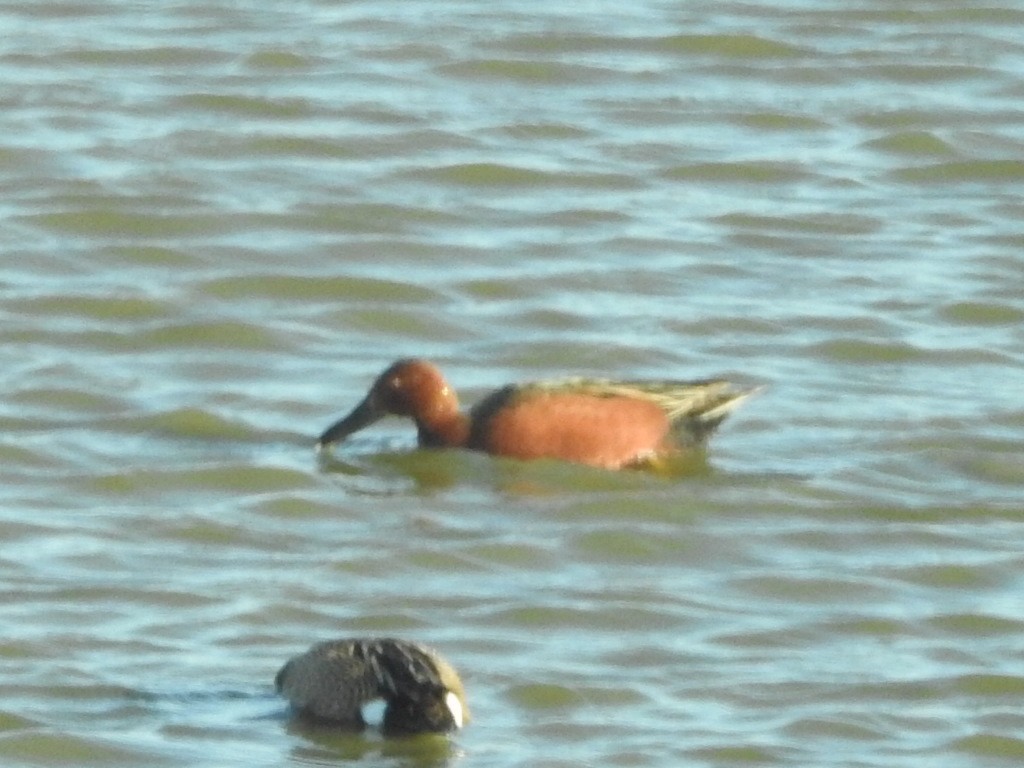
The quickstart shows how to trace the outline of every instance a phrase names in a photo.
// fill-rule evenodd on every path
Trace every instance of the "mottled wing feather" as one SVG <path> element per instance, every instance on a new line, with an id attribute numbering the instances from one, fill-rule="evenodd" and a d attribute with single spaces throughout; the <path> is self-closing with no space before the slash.
<path id="1" fill-rule="evenodd" d="M 362 724 L 361 706 L 380 696 L 379 685 L 375 672 L 368 662 L 364 641 L 342 640 L 321 643 L 286 663 L 275 679 L 276 687 L 297 710 L 320 719 L 357 724 Z"/>
<path id="2" fill-rule="evenodd" d="M 432 655 L 427 649 L 415 644 L 397 640 L 385 639 L 373 642 L 369 655 L 369 662 L 379 684 L 382 693 L 385 697 L 396 696 L 415 698 L 418 691 L 429 691 L 434 693 L 443 690 L 445 686 L 439 675 Z"/>
<path id="3" fill-rule="evenodd" d="M 568 392 L 603 397 L 626 397 L 649 401 L 661 408 L 673 422 L 684 419 L 696 419 L 719 422 L 732 410 L 757 390 L 753 389 L 737 389 L 728 381 L 715 379 L 687 381 L 618 381 L 599 379 L 572 378 L 524 385 L 505 395 L 510 397 L 517 392 L 525 393 L 538 390 L 555 393 Z"/>

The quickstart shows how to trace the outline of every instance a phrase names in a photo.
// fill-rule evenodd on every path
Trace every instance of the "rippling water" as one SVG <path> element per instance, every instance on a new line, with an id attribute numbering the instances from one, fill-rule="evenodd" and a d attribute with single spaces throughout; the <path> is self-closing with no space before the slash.
<path id="1" fill-rule="evenodd" d="M 535 4 L 308 2 L 134 4 L 70 2 L 0 5 L 0 210 L 2 549 L 0 756 L 4 765 L 584 765 L 1017 766 L 1024 760 L 1024 577 L 1024 203 L 1024 12 L 1013 3 L 863 2 Z M 769 386 L 718 434 L 706 465 L 675 480 L 549 464 L 521 465 L 458 452 L 415 453 L 409 424 L 383 424 L 318 462 L 312 437 L 359 398 L 384 364 L 410 353 L 435 358 L 468 400 L 509 381 L 568 374 L 680 378 L 719 375 Z M 352 634 L 395 634 L 438 646 L 464 673 L 476 722 L 452 739 L 397 741 L 309 732 L 288 722 L 270 684 L 279 664 L 316 640 Z"/>

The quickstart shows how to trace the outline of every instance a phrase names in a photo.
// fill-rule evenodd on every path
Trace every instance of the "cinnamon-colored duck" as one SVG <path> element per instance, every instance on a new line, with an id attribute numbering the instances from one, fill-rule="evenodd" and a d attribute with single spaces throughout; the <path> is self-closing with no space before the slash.
<path id="1" fill-rule="evenodd" d="M 423 447 L 460 447 L 520 459 L 554 458 L 609 469 L 643 466 L 702 448 L 707 438 L 734 408 L 757 390 L 736 388 L 724 380 L 680 381 L 616 381 L 592 379 L 571 379 L 510 385 L 489 394 L 467 413 L 460 411 L 458 398 L 436 366 L 422 359 L 403 359 L 392 364 L 377 378 L 367 395 L 350 413 L 323 432 L 316 445 L 319 451 L 390 414 L 412 418 L 417 426 L 419 443 Z"/>

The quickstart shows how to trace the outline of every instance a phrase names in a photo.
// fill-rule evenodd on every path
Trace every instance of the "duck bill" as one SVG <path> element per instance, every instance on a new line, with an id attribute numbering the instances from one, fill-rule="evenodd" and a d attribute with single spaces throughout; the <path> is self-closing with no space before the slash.
<path id="1" fill-rule="evenodd" d="M 317 442 L 317 450 L 322 449 L 334 443 L 342 441 L 350 435 L 374 423 L 382 418 L 386 414 L 377 407 L 372 396 L 368 396 L 347 415 L 332 425 L 321 434 Z"/>

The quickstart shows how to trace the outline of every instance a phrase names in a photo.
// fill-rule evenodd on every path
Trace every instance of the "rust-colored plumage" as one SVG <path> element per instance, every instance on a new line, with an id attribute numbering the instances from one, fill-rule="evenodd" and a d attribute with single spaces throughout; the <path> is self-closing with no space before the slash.
<path id="1" fill-rule="evenodd" d="M 741 390 L 722 380 L 682 381 L 622 381 L 578 379 L 511 385 L 491 393 L 466 413 L 460 412 L 458 398 L 434 364 L 414 358 L 395 362 L 378 377 L 363 401 L 319 437 L 318 449 L 339 441 L 388 414 L 413 418 L 421 447 L 461 447 L 521 459 L 554 458 L 610 469 L 638 466 L 700 448 L 725 417 L 755 390 Z"/>

